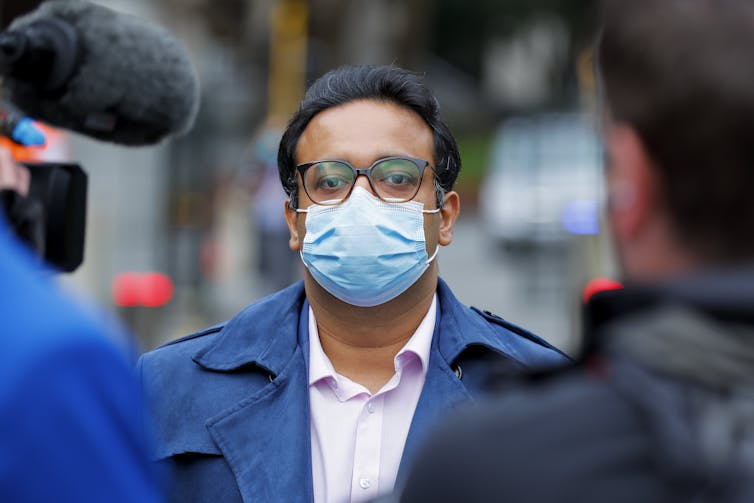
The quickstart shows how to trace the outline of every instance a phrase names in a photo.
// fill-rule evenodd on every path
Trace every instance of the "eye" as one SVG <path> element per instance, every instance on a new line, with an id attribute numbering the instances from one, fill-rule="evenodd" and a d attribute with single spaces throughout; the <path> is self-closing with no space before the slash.
<path id="1" fill-rule="evenodd" d="M 308 189 L 321 194 L 330 194 L 349 189 L 353 180 L 353 172 L 350 167 L 338 162 L 324 162 L 311 166 L 307 171 L 305 177 L 305 184 Z"/>
<path id="2" fill-rule="evenodd" d="M 327 175 L 318 178 L 315 183 L 315 188 L 318 190 L 333 191 L 349 185 L 350 181 L 344 177 L 339 175 Z"/>
<path id="3" fill-rule="evenodd" d="M 401 185 L 412 184 L 414 178 L 410 174 L 404 173 L 399 173 L 391 173 L 383 179 L 384 182 L 393 185 Z"/>
<path id="4" fill-rule="evenodd" d="M 377 165 L 373 173 L 376 182 L 391 187 L 414 187 L 418 185 L 419 181 L 419 169 L 415 164 L 407 160 L 399 159 L 385 161 Z"/>

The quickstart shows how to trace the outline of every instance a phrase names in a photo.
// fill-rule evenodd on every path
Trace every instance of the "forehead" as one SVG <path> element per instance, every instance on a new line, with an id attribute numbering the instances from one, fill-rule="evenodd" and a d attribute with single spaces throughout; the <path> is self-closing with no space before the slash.
<path id="1" fill-rule="evenodd" d="M 420 116 L 412 110 L 390 102 L 371 100 L 358 100 L 334 107 L 319 113 L 309 123 L 299 139 L 296 150 L 296 162 L 301 163 L 320 159 L 333 158 L 346 160 L 357 166 L 366 167 L 378 158 L 393 155 L 403 155 L 425 159 L 434 165 L 434 145 L 432 131 Z"/>

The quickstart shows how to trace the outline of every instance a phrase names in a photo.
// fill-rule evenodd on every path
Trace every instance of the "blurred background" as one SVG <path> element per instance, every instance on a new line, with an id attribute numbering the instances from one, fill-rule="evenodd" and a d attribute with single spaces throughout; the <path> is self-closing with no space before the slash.
<path id="1" fill-rule="evenodd" d="M 463 163 L 457 186 L 463 208 L 452 245 L 439 251 L 440 272 L 462 302 L 491 311 L 529 329 L 571 353 L 577 349 L 582 286 L 591 278 L 615 274 L 602 219 L 602 151 L 596 127 L 595 88 L 590 47 L 594 34 L 595 2 L 589 0 L 164 0 L 98 0 L 100 4 L 163 24 L 188 46 L 202 81 L 201 109 L 192 132 L 150 148 L 124 148 L 69 133 L 59 134 L 49 149 L 51 158 L 80 162 L 89 174 L 89 198 L 85 263 L 76 273 L 60 278 L 66 286 L 110 308 L 129 324 L 146 349 L 226 319 L 249 303 L 303 276 L 300 260 L 287 247 L 287 234 L 282 216 L 285 197 L 276 175 L 275 159 L 280 132 L 302 96 L 307 83 L 340 64 L 395 64 L 421 73 L 439 100 L 443 114 L 459 142 Z M 0 18 L 3 29 L 15 16 L 38 7 L 39 0 L 2 0 Z M 152 300 L 135 306 L 129 295 L 149 278 Z"/>

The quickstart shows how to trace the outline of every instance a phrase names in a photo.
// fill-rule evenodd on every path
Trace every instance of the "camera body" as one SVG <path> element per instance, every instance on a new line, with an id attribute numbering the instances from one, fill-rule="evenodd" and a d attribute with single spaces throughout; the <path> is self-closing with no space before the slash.
<path id="1" fill-rule="evenodd" d="M 28 198 L 41 204 L 45 218 L 38 225 L 42 225 L 43 247 L 39 254 L 51 265 L 62 272 L 72 272 L 83 263 L 85 238 L 88 178 L 86 174 L 79 164 L 71 163 L 44 162 L 46 163 L 23 163 L 32 173 Z"/>

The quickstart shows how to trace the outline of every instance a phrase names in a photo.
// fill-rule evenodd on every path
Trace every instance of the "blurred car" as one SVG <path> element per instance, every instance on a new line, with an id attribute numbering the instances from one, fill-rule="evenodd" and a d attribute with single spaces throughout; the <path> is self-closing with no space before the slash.
<path id="1" fill-rule="evenodd" d="M 480 191 L 480 214 L 487 233 L 505 245 L 556 243 L 563 241 L 570 235 L 586 235 L 599 233 L 599 209 L 602 196 L 603 158 L 602 148 L 593 125 L 587 116 L 579 114 L 547 114 L 538 116 L 511 118 L 502 123 L 493 140 L 488 171 Z"/>

